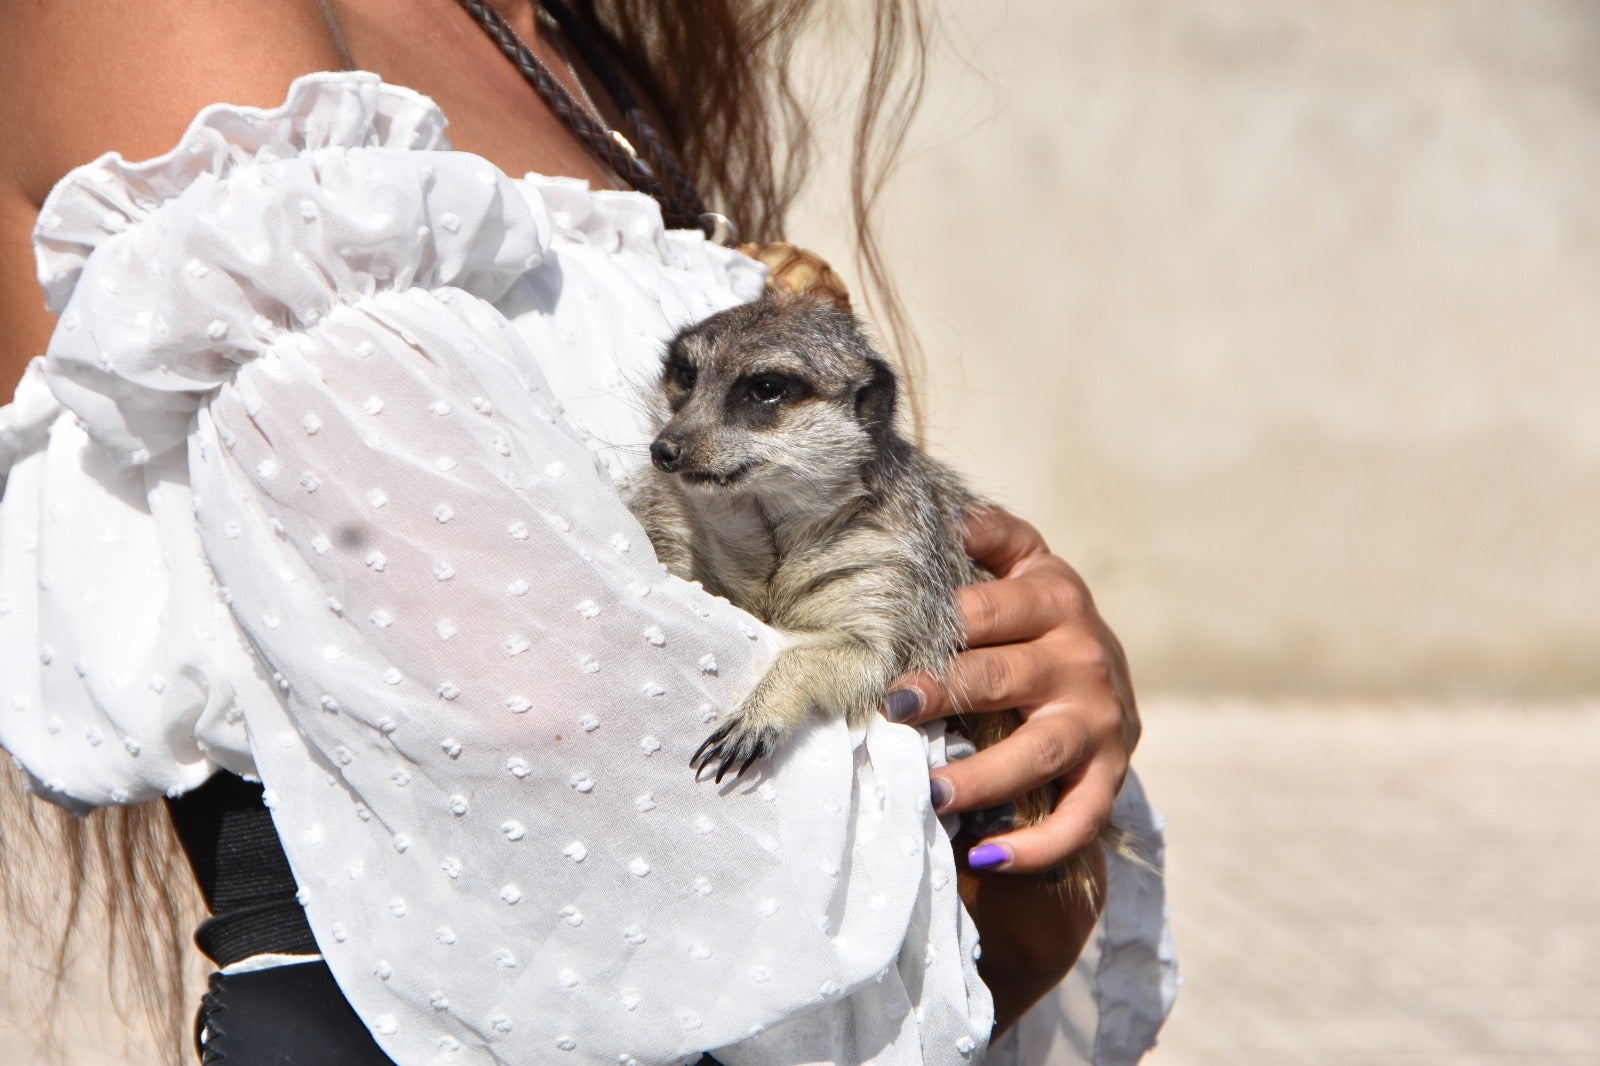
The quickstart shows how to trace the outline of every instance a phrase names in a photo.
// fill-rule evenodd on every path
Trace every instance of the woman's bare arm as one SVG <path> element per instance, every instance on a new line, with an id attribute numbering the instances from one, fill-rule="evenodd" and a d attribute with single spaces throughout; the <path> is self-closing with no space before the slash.
<path id="1" fill-rule="evenodd" d="M 44 310 L 44 299 L 34 277 L 30 237 L 38 207 L 14 188 L 0 189 L 0 404 L 9 402 L 15 385 L 29 358 L 43 352 L 55 319 Z"/>
<path id="2" fill-rule="evenodd" d="M 307 0 L 254 0 L 250 3 L 143 0 L 137 5 L 108 0 L 37 2 L 4 4 L 5 33 L 0 35 L 0 400 L 7 400 L 28 359 L 42 352 L 54 324 L 35 278 L 30 237 L 42 199 L 68 170 L 112 149 L 135 161 L 168 151 L 200 107 L 219 100 L 265 106 L 281 103 L 286 85 L 299 73 L 339 67 L 338 53 L 314 2 Z"/>
<path id="3" fill-rule="evenodd" d="M 0 133 L 7 183 L 38 204 L 64 172 L 110 149 L 136 160 L 168 151 L 198 109 L 219 100 L 261 106 L 280 104 L 287 83 L 301 73 L 339 67 L 339 55 L 313 0 L 253 0 L 248 4 L 211 0 L 142 0 L 137 6 L 113 0 L 76 0 L 69 4 L 35 2 L 6 4 L 6 33 L 0 37 Z"/>

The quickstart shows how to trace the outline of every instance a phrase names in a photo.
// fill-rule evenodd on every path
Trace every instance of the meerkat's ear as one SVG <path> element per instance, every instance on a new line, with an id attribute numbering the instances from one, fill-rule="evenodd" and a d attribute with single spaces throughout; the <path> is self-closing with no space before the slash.
<path id="1" fill-rule="evenodd" d="M 870 379 L 857 390 L 855 401 L 857 419 L 875 442 L 879 441 L 893 431 L 894 418 L 897 395 L 897 383 L 894 371 L 885 360 L 874 358 L 869 361 Z"/>

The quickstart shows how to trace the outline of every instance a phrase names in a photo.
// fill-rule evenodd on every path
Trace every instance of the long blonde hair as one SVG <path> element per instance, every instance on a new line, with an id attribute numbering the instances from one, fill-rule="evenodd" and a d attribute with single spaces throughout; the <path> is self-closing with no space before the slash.
<path id="1" fill-rule="evenodd" d="M 42 1027 L 52 1034 L 69 961 L 77 951 L 100 951 L 111 1000 L 126 1017 L 140 1009 L 173 1066 L 189 1059 L 193 956 L 188 947 L 190 932 L 204 909 L 165 810 L 156 804 L 98 810 L 80 819 L 26 795 L 19 771 L 0 770 L 0 890 L 9 940 L 7 984 L 37 1000 Z M 572 5 L 607 42 L 648 92 L 699 189 L 756 239 L 778 238 L 814 162 L 813 128 L 791 73 L 805 30 L 820 24 L 818 0 L 577 0 Z M 915 345 L 889 279 L 872 212 L 905 138 L 922 92 L 931 27 L 922 0 L 875 0 L 853 130 L 849 190 L 861 292 L 905 366 L 915 361 Z M 98 925 L 106 937 L 98 948 L 78 934 Z"/>

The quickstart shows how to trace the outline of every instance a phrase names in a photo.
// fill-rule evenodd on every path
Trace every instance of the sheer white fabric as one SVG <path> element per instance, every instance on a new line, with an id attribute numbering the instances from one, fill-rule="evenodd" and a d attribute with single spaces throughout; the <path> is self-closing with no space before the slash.
<path id="1" fill-rule="evenodd" d="M 693 781 L 688 754 L 772 659 L 779 638 L 743 613 L 664 573 L 616 490 L 647 438 L 639 392 L 654 378 L 663 340 L 682 325 L 759 292 L 761 268 L 688 232 L 665 231 L 652 201 L 556 179 L 511 180 L 481 158 L 449 151 L 430 101 L 360 73 L 300 78 L 281 109 L 207 108 L 171 153 L 135 166 L 110 155 L 67 176 L 45 203 L 35 237 L 41 279 L 60 326 L 0 420 L 0 739 L 49 797 L 75 808 L 184 793 L 219 767 L 261 777 L 319 945 L 346 995 L 397 1063 L 676 1062 L 711 1048 L 728 1064 L 959 1062 L 983 1056 L 993 1008 L 974 967 L 976 935 L 956 895 L 949 844 L 927 801 L 926 765 L 943 758 L 942 738 L 878 721 L 861 733 L 818 721 L 754 779 L 719 789 Z"/>

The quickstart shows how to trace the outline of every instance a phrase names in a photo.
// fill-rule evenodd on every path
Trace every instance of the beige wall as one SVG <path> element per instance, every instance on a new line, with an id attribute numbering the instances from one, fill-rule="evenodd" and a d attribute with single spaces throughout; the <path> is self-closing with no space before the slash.
<path id="1" fill-rule="evenodd" d="M 944 36 L 926 112 L 887 223 L 899 276 L 929 349 L 930 432 L 939 450 L 1040 526 L 1085 573 L 1127 642 L 1144 688 L 1265 691 L 1557 693 L 1600 689 L 1600 244 L 1600 4 L 1583 0 L 1032 0 L 1010 3 L 943 2 Z M 836 229 L 820 203 L 792 231 L 825 244 Z"/>

